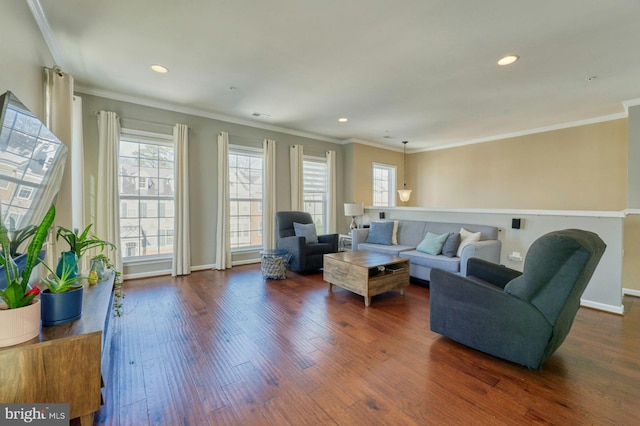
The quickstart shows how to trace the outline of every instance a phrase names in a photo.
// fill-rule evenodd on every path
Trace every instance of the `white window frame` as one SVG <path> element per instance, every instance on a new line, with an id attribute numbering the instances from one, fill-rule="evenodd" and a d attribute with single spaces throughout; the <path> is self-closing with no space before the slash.
<path id="1" fill-rule="evenodd" d="M 316 230 L 318 234 L 323 234 L 327 232 L 328 220 L 328 189 L 327 185 L 329 180 L 327 174 L 328 173 L 326 157 L 303 155 L 303 202 L 306 208 L 308 194 L 321 194 L 322 199 L 320 203 L 322 207 L 321 220 L 321 229 L 316 225 Z M 304 165 L 309 162 L 323 164 L 325 169 L 324 186 L 323 191 L 319 192 L 320 191 L 307 192 L 306 188 L 307 188 L 306 184 L 310 178 Z M 313 216 L 318 216 L 311 212 L 308 212 Z M 312 202 L 317 203 L 317 200 Z"/>
<path id="2" fill-rule="evenodd" d="M 262 162 L 263 178 L 260 202 L 260 211 L 262 212 L 264 207 L 264 198 L 265 194 L 264 183 L 264 156 L 263 149 L 241 145 L 229 144 L 229 155 L 241 155 L 259 158 Z M 261 214 L 260 229 L 258 233 L 261 239 L 259 244 L 255 245 L 231 246 L 231 253 L 237 253 L 260 250 L 263 248 L 264 236 L 263 230 L 265 225 L 262 221 L 262 213 Z M 244 201 L 255 202 L 259 200 L 256 198 L 233 198 L 231 192 L 229 195 L 229 202 Z M 249 239 L 251 238 L 250 229 L 243 228 L 238 230 L 247 235 Z M 237 216 L 246 216 L 237 214 Z M 231 223 L 228 224 L 231 228 Z"/>
<path id="3" fill-rule="evenodd" d="M 170 147 L 174 149 L 174 176 L 175 174 L 175 147 L 172 135 L 128 129 L 121 129 L 120 142 L 124 141 Z M 144 264 L 158 260 L 173 259 L 173 253 L 167 253 L 132 256 L 127 256 L 127 250 L 132 242 L 129 241 L 122 245 L 126 248 L 122 253 L 123 257 L 123 263 L 128 264 Z M 125 195 L 125 196 L 120 195 L 120 200 L 135 200 L 138 202 L 144 198 Z M 153 197 L 148 199 L 167 200 L 173 200 L 175 203 L 175 193 L 174 197 L 164 196 Z M 146 184 L 149 177 L 147 176 L 141 178 L 138 176 L 135 183 L 139 189 L 143 178 Z M 138 218 L 146 218 L 141 216 L 141 209 L 138 203 Z M 158 234 L 150 237 L 156 237 L 159 244 L 160 229 Z M 130 219 L 135 218 L 128 215 L 125 219 Z M 120 206 L 117 213 L 122 214 Z"/>
<path id="4" fill-rule="evenodd" d="M 373 162 L 372 165 L 372 205 L 376 207 L 392 207 L 396 206 L 396 193 L 397 171 L 397 166 Z M 376 192 L 383 192 L 381 191 L 376 191 L 376 169 L 384 170 L 389 172 L 389 178 L 387 182 L 388 188 L 388 193 L 386 198 L 386 202 L 376 202 Z"/>

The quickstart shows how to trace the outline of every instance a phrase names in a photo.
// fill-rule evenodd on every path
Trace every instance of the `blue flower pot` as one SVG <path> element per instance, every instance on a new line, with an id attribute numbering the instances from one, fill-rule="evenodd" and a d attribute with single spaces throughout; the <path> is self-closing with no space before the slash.
<path id="1" fill-rule="evenodd" d="M 18 267 L 19 271 L 20 275 L 24 269 L 26 265 L 28 255 L 26 253 L 17 256 L 13 258 L 14 261 Z M 6 278 L 6 274 L 2 265 L 0 265 L 0 290 L 4 290 L 7 285 Z M 43 260 L 47 251 L 43 250 L 39 254 L 38 259 L 38 263 Z"/>
<path id="2" fill-rule="evenodd" d="M 67 270 L 70 269 L 71 271 L 69 278 L 75 278 L 78 274 L 78 258 L 75 252 L 71 251 L 66 251 L 61 253 L 57 266 L 56 271 L 56 275 L 61 278 L 63 270 Z"/>
<path id="3" fill-rule="evenodd" d="M 41 318 L 43 326 L 51 326 L 63 324 L 81 318 L 82 312 L 84 286 L 64 293 L 52 293 L 47 289 L 41 292 L 40 296 L 41 300 Z"/>

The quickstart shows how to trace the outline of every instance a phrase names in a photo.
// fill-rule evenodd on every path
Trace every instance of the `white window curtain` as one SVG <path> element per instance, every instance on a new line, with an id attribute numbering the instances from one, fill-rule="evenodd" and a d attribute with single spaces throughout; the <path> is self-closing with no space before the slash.
<path id="1" fill-rule="evenodd" d="M 276 245 L 275 230 L 276 196 L 276 141 L 272 140 L 264 140 L 263 144 L 264 160 L 264 175 L 263 180 L 264 184 L 263 217 L 263 245 L 265 250 L 274 249 Z"/>
<path id="2" fill-rule="evenodd" d="M 73 96 L 73 114 L 72 137 L 72 152 L 71 156 L 72 160 L 71 166 L 72 186 L 72 224 L 74 228 L 84 229 L 84 164 L 83 141 L 82 97 L 77 96 Z"/>
<path id="3" fill-rule="evenodd" d="M 232 267 L 230 236 L 229 175 L 229 136 L 227 132 L 220 132 L 218 135 L 218 197 L 217 201 L 218 207 L 218 211 L 216 233 L 216 257 L 214 269 L 223 270 Z"/>
<path id="4" fill-rule="evenodd" d="M 175 201 L 174 234 L 172 276 L 187 275 L 191 273 L 190 254 L 189 194 L 188 139 L 188 126 L 181 124 L 175 124 L 173 131 L 173 138 L 175 150 Z"/>
<path id="5" fill-rule="evenodd" d="M 82 158 L 74 157 L 75 152 L 73 148 L 73 94 L 74 84 L 72 75 L 63 72 L 60 68 L 44 68 L 43 73 L 44 91 L 45 125 L 69 148 L 60 188 L 56 201 L 56 211 L 55 226 L 63 226 L 70 229 L 74 228 L 72 214 L 73 210 L 72 195 L 76 190 L 82 190 L 73 187 L 74 182 L 82 181 L 82 177 L 73 177 L 71 165 L 77 162 L 82 162 Z M 64 245 L 56 246 L 54 237 L 49 240 L 53 249 L 48 251 L 47 262 L 54 264 L 61 251 L 67 249 Z M 49 206 L 43 206 L 44 211 L 48 210 Z"/>
<path id="6" fill-rule="evenodd" d="M 337 208 L 337 204 L 336 163 L 336 151 L 326 151 L 327 173 L 327 233 L 337 233 L 337 219 L 336 214 Z"/>
<path id="7" fill-rule="evenodd" d="M 98 151 L 98 176 L 96 186 L 97 209 L 94 231 L 99 238 L 115 243 L 119 250 L 105 250 L 104 254 L 109 258 L 118 271 L 122 272 L 122 262 L 120 234 L 118 168 L 120 129 L 119 119 L 115 112 L 105 111 L 99 111 L 98 118 L 99 146 Z"/>
<path id="8" fill-rule="evenodd" d="M 291 196 L 291 211 L 304 211 L 304 198 L 303 191 L 304 187 L 303 172 L 303 145 L 291 145 L 290 150 Z"/>

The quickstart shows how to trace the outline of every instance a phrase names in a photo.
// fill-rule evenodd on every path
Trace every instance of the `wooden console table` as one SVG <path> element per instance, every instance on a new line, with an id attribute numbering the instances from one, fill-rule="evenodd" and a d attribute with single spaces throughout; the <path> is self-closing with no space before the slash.
<path id="1" fill-rule="evenodd" d="M 92 286 L 85 286 L 83 301 L 83 312 L 81 318 L 75 321 L 61 325 L 41 328 L 40 336 L 22 344 L 0 349 L 0 403 L 70 403 L 70 418 L 79 418 L 82 425 L 93 425 L 93 413 L 99 410 L 102 400 L 101 390 L 102 386 L 101 374 L 108 374 L 110 342 L 111 338 L 108 325 L 112 316 L 113 288 L 115 274 L 111 273 L 108 279 Z"/>

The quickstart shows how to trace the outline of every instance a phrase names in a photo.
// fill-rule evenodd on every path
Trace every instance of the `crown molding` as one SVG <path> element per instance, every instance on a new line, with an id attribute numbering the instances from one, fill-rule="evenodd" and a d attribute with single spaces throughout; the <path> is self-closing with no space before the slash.
<path id="1" fill-rule="evenodd" d="M 628 116 L 628 111 L 630 107 L 636 106 L 640 105 L 640 98 L 636 98 L 638 99 L 635 99 L 624 101 L 622 103 L 625 109 L 625 112 Z"/>
<path id="2" fill-rule="evenodd" d="M 58 46 L 57 41 L 45 14 L 40 0 L 27 0 L 27 3 L 37 25 L 42 35 L 56 66 L 57 65 L 62 68 L 64 72 L 66 62 Z"/>
<path id="3" fill-rule="evenodd" d="M 355 138 L 351 138 L 342 141 L 343 144 L 348 144 L 355 143 L 388 150 L 402 153 L 403 151 L 402 147 L 388 146 L 390 145 L 385 144 L 368 141 Z M 417 151 L 412 151 L 408 149 L 407 154 L 414 152 L 419 152 Z"/>
<path id="4" fill-rule="evenodd" d="M 258 123 L 251 121 L 215 113 L 200 109 L 147 98 L 119 93 L 91 87 L 76 83 L 74 91 L 124 102 L 177 112 L 200 117 L 212 119 L 235 124 L 297 136 L 312 139 L 338 144 L 342 144 L 341 140 L 327 137 L 307 132 L 299 131 L 273 125 Z"/>
<path id="5" fill-rule="evenodd" d="M 432 151 L 452 148 L 475 144 L 495 141 L 505 139 L 524 136 L 551 131 L 558 130 L 586 125 L 593 124 L 620 119 L 628 117 L 628 113 L 626 110 L 624 113 L 620 113 L 586 119 L 537 128 L 515 132 L 496 135 L 482 138 L 474 139 L 458 143 L 449 144 L 414 150 L 413 153 Z"/>

